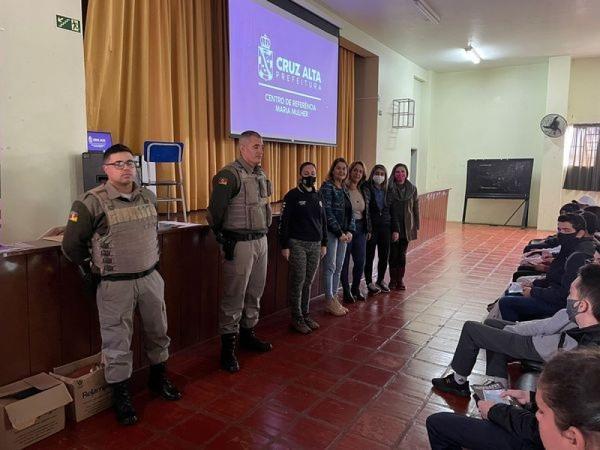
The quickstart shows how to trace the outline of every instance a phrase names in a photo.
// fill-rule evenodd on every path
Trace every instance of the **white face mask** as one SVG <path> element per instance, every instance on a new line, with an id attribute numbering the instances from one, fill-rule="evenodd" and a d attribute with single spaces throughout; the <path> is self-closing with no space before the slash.
<path id="1" fill-rule="evenodd" d="M 380 185 L 384 182 L 385 178 L 383 175 L 375 175 L 373 176 L 373 180 L 376 184 Z"/>

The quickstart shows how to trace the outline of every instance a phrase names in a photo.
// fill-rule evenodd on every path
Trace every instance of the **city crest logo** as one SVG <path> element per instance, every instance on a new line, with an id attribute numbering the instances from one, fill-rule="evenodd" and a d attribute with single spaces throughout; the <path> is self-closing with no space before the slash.
<path id="1" fill-rule="evenodd" d="M 273 52 L 271 49 L 271 42 L 269 38 L 265 33 L 260 38 L 260 42 L 258 48 L 258 75 L 262 80 L 267 81 L 271 81 L 273 78 Z"/>

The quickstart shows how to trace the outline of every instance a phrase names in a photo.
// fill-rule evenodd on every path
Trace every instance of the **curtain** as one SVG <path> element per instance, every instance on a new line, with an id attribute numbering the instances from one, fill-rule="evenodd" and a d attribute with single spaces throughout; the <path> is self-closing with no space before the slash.
<path id="1" fill-rule="evenodd" d="M 226 0 L 89 0 L 84 41 L 88 130 L 111 131 L 114 141 L 126 144 L 136 153 L 141 153 L 144 140 L 182 141 L 185 149 L 183 167 L 187 203 L 190 210 L 204 209 L 208 205 L 212 178 L 219 169 L 236 157 L 236 142 L 228 137 L 227 61 L 228 57 Z M 279 201 L 297 182 L 297 168 L 302 161 L 310 160 L 317 164 L 319 178 L 323 181 L 333 159 L 340 155 L 351 161 L 354 155 L 354 53 L 340 47 L 339 65 L 338 147 L 266 142 L 263 166 L 273 182 L 274 192 L 272 201 Z M 158 168 L 158 179 L 175 178 L 174 168 Z"/>
<path id="2" fill-rule="evenodd" d="M 566 176 L 563 188 L 588 191 L 600 191 L 600 124 L 574 125 Z"/>

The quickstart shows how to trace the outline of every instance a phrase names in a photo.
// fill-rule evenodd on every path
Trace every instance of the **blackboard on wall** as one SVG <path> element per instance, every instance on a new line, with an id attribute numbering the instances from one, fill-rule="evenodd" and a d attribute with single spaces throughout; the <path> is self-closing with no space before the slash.
<path id="1" fill-rule="evenodd" d="M 528 199 L 530 192 L 533 164 L 534 160 L 530 158 L 525 158 L 521 159 L 476 159 L 468 160 L 467 165 L 467 174 L 466 197 L 477 198 Z"/>
<path id="2" fill-rule="evenodd" d="M 522 158 L 518 159 L 473 159 L 467 161 L 467 180 L 463 210 L 462 223 L 465 223 L 468 198 L 493 199 L 515 199 L 522 200 L 521 204 L 507 220 L 505 226 L 518 210 L 524 205 L 521 227 L 526 228 L 528 219 L 529 201 L 533 164 L 534 160 L 530 158 Z"/>

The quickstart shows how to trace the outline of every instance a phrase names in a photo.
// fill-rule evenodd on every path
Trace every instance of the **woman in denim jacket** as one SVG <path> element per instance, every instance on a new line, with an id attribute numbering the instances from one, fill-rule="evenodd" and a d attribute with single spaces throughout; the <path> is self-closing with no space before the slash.
<path id="1" fill-rule="evenodd" d="M 344 158 L 336 158 L 332 164 L 326 181 L 322 184 L 320 191 L 324 204 L 327 220 L 328 235 L 324 271 L 324 283 L 326 306 L 326 311 L 336 316 L 341 316 L 346 314 L 348 310 L 340 304 L 337 298 L 337 293 L 347 245 L 352 239 L 352 233 L 355 228 L 350 198 L 344 182 L 348 175 L 348 165 Z"/>

